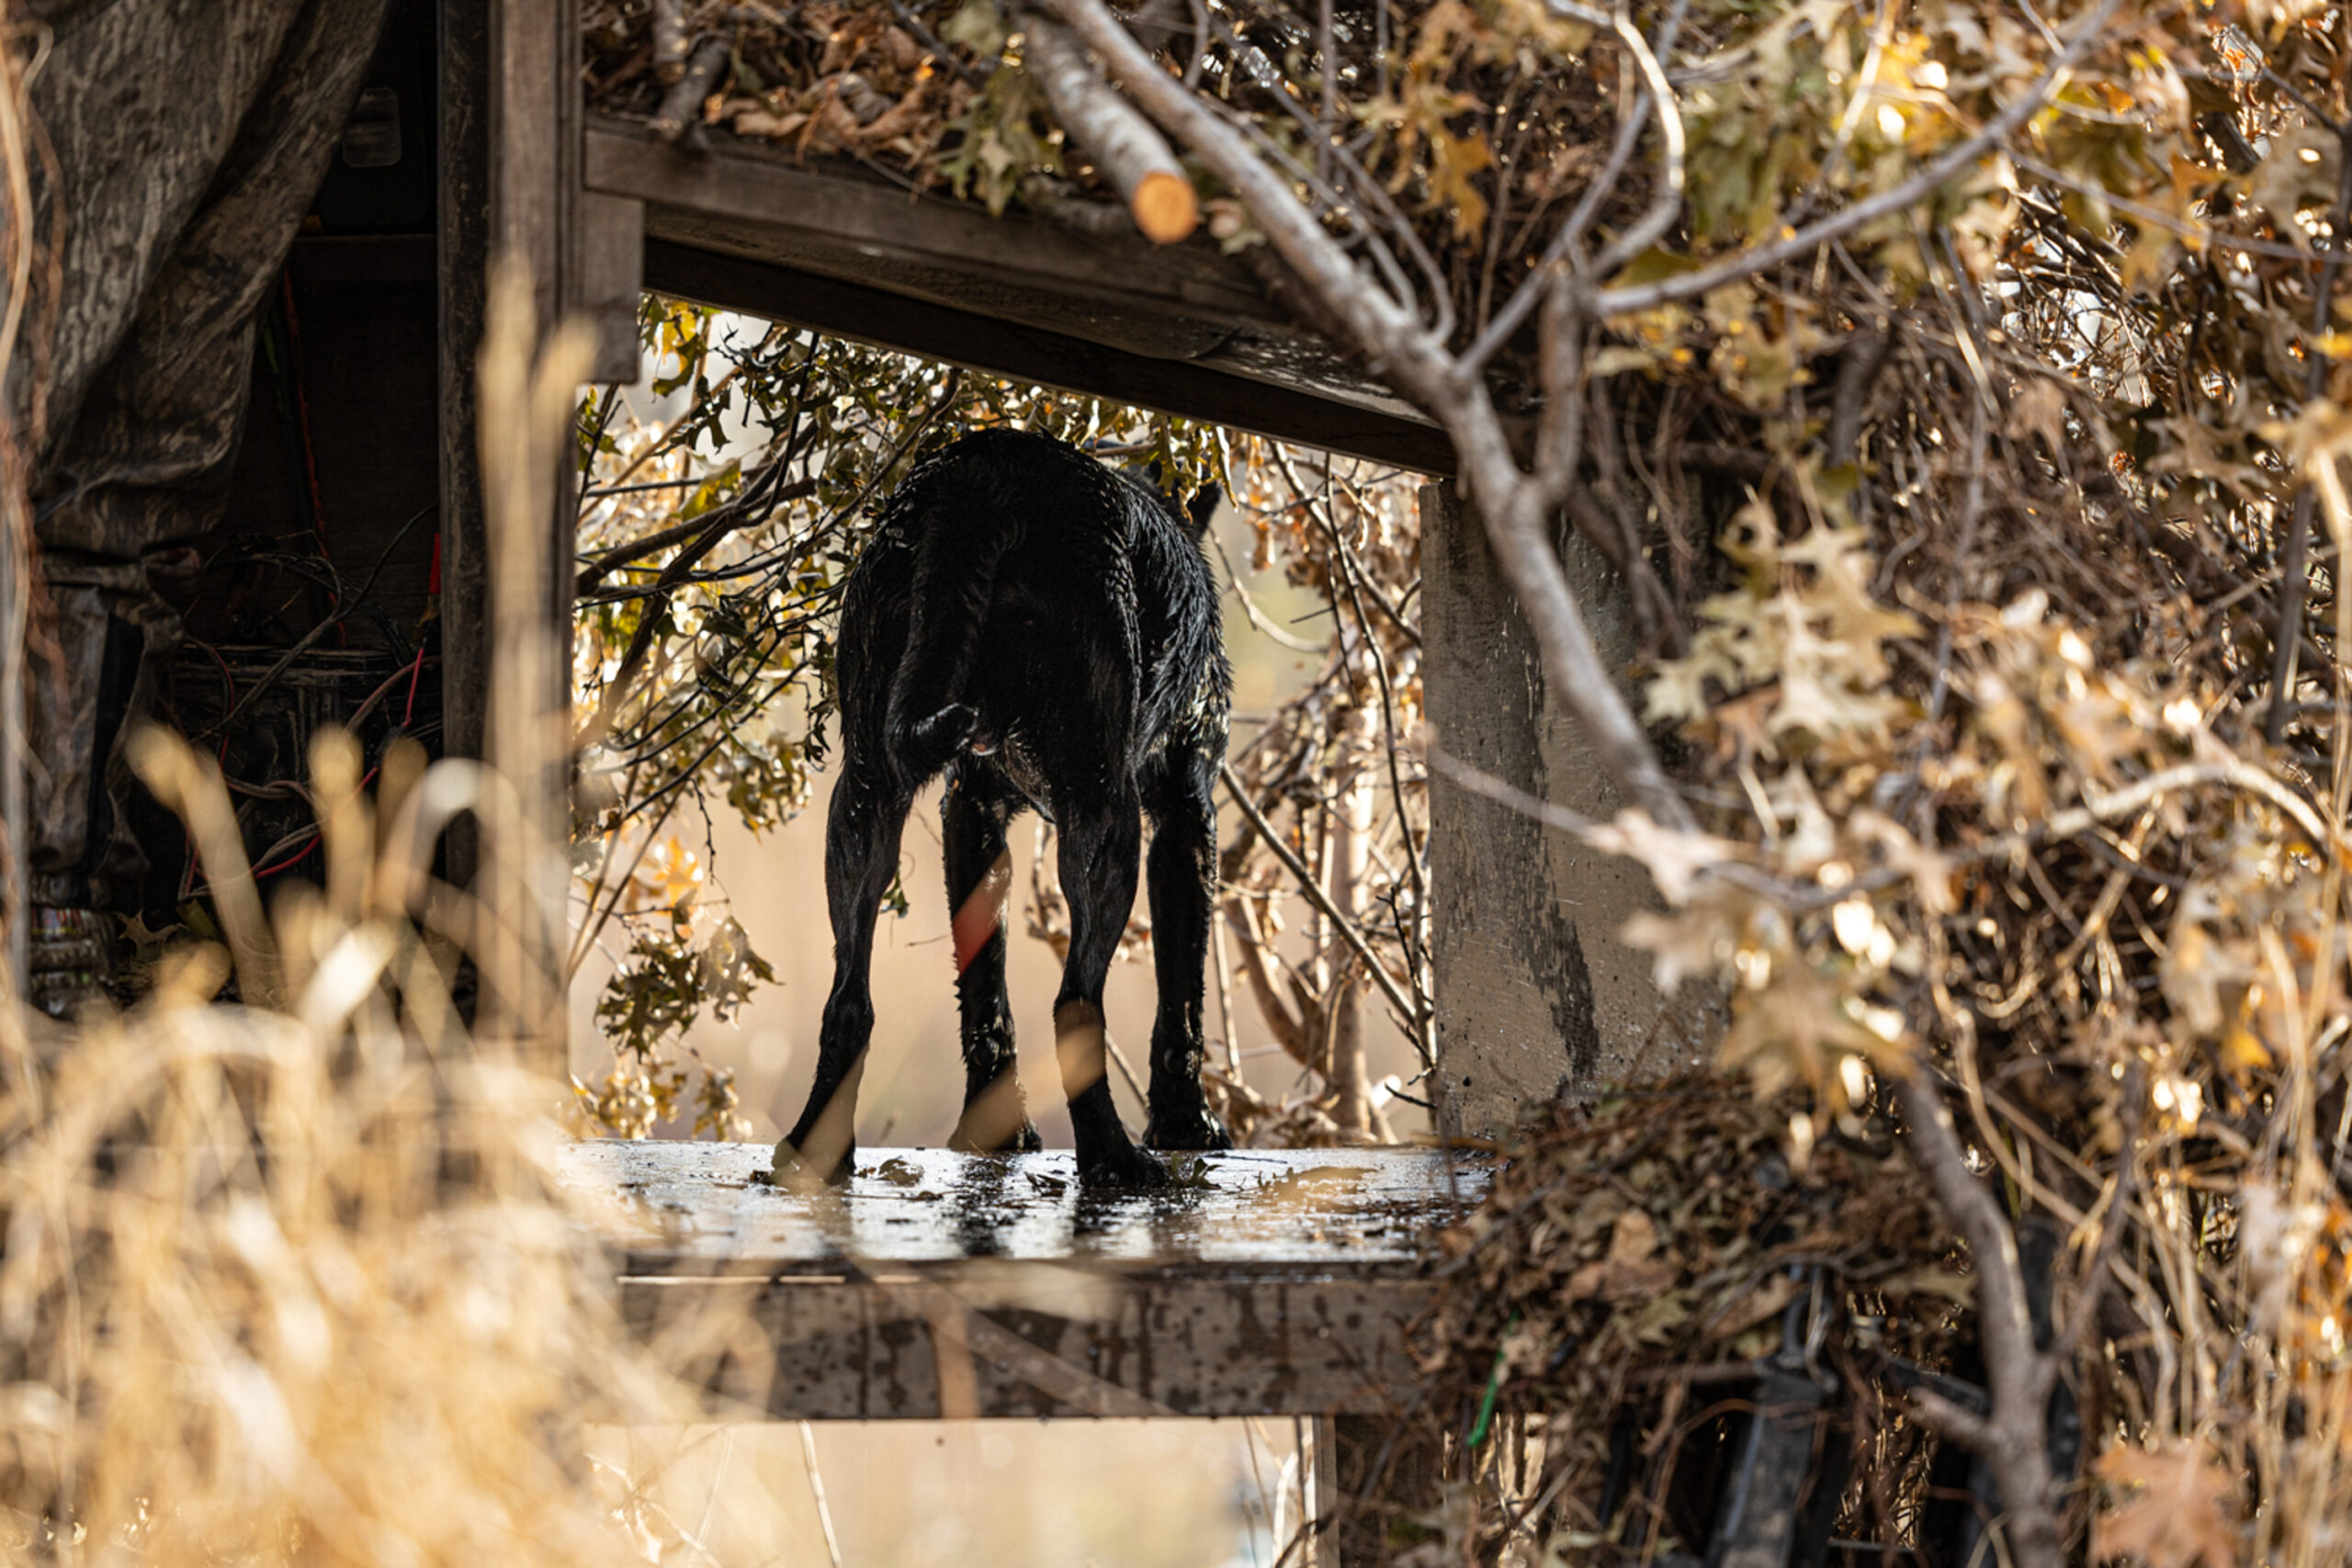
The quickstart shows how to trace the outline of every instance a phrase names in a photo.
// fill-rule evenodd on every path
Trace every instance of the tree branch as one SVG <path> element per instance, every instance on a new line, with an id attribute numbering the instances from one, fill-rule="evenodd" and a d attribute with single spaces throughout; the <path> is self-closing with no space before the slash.
<path id="1" fill-rule="evenodd" d="M 1600 290 L 1591 297 L 1591 311 L 1601 319 L 1634 313 L 1703 294 L 1811 252 L 1822 244 L 1882 217 L 1913 207 L 1999 144 L 2045 104 L 2077 61 L 2107 35 L 2104 28 L 2120 0 L 2103 0 L 2096 12 L 2083 22 L 2075 38 L 2028 93 L 1996 115 L 1981 130 L 1962 141 L 1908 180 L 1809 224 L 1778 241 L 1730 256 L 1716 264 L 1651 283 Z"/>
<path id="2" fill-rule="evenodd" d="M 1065 132 L 1074 138 L 1125 197 L 1136 228 L 1155 243 L 1172 243 L 1187 238 L 1198 225 L 1199 209 L 1192 183 L 1166 144 L 1147 119 L 1096 75 L 1077 41 L 1057 23 L 1034 14 L 1023 17 L 1027 62 Z"/>
<path id="3" fill-rule="evenodd" d="M 1309 903 L 1324 915 L 1363 964 L 1372 978 L 1407 1029 L 1418 1054 L 1426 1054 L 1418 1025 L 1420 1014 L 1369 946 L 1352 920 L 1339 910 L 1306 866 L 1281 838 L 1249 796 L 1247 789 L 1229 763 L 1221 765 L 1221 774 L 1231 797 L 1296 881 Z"/>
<path id="4" fill-rule="evenodd" d="M 2000 1484 L 2011 1559 L 2020 1568 L 2059 1568 L 2064 1557 L 2048 1452 L 2047 1407 L 2058 1360 L 2036 1346 L 2024 1275 L 2013 1230 L 1991 1191 L 1970 1172 L 1950 1113 L 1923 1065 L 1915 1063 L 1896 1082 L 1914 1156 L 1968 1244 L 1976 1276 L 1976 1306 L 1991 1410 L 1982 1420 L 1956 1421 L 1951 1409 L 1937 1410 L 1931 1418 L 1985 1459 Z"/>
<path id="5" fill-rule="evenodd" d="M 1438 418 L 1454 442 L 1464 482 L 1488 530 L 1499 566 L 1529 620 L 1554 690 L 1578 722 L 1601 762 L 1633 804 L 1669 829 L 1687 829 L 1692 822 L 1591 637 L 1551 543 L 1549 521 L 1561 495 L 1521 473 L 1500 419 L 1482 379 L 1455 360 L 1443 339 L 1422 323 L 1415 301 L 1391 293 L 1353 263 L 1294 195 L 1291 182 L 1261 161 L 1244 140 L 1141 49 L 1100 0 L 1042 0 L 1040 5 L 1069 28 L 1143 108 L 1190 147 L 1240 197 L 1272 244 L 1305 285 L 1330 306 L 1372 368 Z M 1577 399 L 1577 389 L 1546 386 L 1547 400 Z"/>

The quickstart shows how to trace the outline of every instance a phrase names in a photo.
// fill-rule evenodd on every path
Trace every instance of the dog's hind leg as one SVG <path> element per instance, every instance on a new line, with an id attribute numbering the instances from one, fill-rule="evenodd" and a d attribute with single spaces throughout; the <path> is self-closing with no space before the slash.
<path id="1" fill-rule="evenodd" d="M 1002 926 L 1012 874 L 1006 832 L 1010 813 L 1007 802 L 959 766 L 951 773 L 942 801 L 943 842 L 957 979 L 961 1043 L 967 1082 L 963 1111 L 948 1146 L 960 1151 L 1038 1150 L 1043 1145 L 1029 1118 L 1016 1074 L 1014 1031 L 1005 987 L 1006 939 Z"/>
<path id="2" fill-rule="evenodd" d="M 1011 536 L 1010 525 L 967 496 L 959 508 L 937 502 L 924 508 L 916 547 L 906 644 L 891 684 L 885 724 L 891 754 L 903 776 L 920 784 L 945 766 L 970 736 L 978 716 L 964 691 L 989 612 L 997 568 Z"/>
<path id="3" fill-rule="evenodd" d="M 1080 805 L 1057 800 L 1060 880 L 1071 908 L 1071 942 L 1054 1012 L 1057 1060 L 1071 1114 L 1080 1181 L 1088 1186 L 1153 1187 L 1166 1184 L 1168 1172 L 1159 1160 L 1133 1145 L 1120 1122 L 1107 1077 L 1107 1041 L 1102 999 L 1107 975 L 1135 898 L 1140 842 L 1140 805 L 1131 789 L 1114 791 L 1107 801 Z"/>
<path id="4" fill-rule="evenodd" d="M 1150 1058 L 1149 1112 L 1144 1141 L 1151 1148 L 1201 1150 L 1230 1148 L 1232 1138 L 1207 1108 L 1202 1087 L 1204 986 L 1216 877 L 1215 760 L 1207 750 L 1171 744 L 1148 801 L 1156 827 L 1145 872 L 1152 925 L 1157 1004 Z"/>
<path id="5" fill-rule="evenodd" d="M 829 813 L 825 856 L 828 901 L 834 941 L 834 979 L 822 1016 L 816 1078 L 802 1114 L 775 1152 L 777 1175 L 798 1173 L 845 1181 L 854 1162 L 856 1099 L 874 1021 L 869 978 L 872 944 L 879 906 L 898 871 L 899 841 L 910 799 L 902 786 L 868 758 L 851 758 L 836 784 Z"/>

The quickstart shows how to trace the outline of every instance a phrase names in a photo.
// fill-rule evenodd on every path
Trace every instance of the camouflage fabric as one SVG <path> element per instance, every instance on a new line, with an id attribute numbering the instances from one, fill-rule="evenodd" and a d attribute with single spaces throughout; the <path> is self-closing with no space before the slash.
<path id="1" fill-rule="evenodd" d="M 177 645 L 181 622 L 172 599 L 195 578 L 198 541 L 219 523 L 247 405 L 255 316 L 324 174 L 380 32 L 389 0 L 34 0 L 28 9 L 50 32 L 30 96 L 55 160 L 35 162 L 34 208 L 52 266 L 32 302 L 33 335 L 6 395 L 38 441 L 32 493 L 46 603 L 36 605 L 28 692 L 31 902 L 76 911 L 133 900 L 144 863 L 119 812 L 122 731 L 148 705 L 159 660 Z"/>

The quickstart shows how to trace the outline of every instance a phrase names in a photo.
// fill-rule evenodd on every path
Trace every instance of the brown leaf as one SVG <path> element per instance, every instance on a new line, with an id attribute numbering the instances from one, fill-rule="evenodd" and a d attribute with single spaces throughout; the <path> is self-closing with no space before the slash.
<path id="1" fill-rule="evenodd" d="M 1706 1327 L 1709 1338 L 1730 1338 L 1771 1318 L 1781 1313 L 1795 1296 L 1800 1286 L 1785 1274 L 1774 1274 L 1725 1307 Z"/>
<path id="2" fill-rule="evenodd" d="M 2243 1535 L 2236 1523 L 2232 1476 L 2193 1443 L 2167 1443 L 2154 1449 L 2118 1447 L 2099 1455 L 2093 1471 L 2112 1486 L 2141 1488 L 2093 1519 L 2090 1554 L 2094 1562 L 2120 1555 L 2134 1556 L 2149 1568 L 2189 1568 L 2201 1561 L 2206 1568 L 2231 1568 L 2239 1559 Z"/>
<path id="3" fill-rule="evenodd" d="M 1671 1262 L 1655 1258 L 1658 1232 L 1646 1212 L 1635 1207 L 1618 1216 L 1605 1258 L 1579 1268 L 1568 1281 L 1566 1292 L 1571 1299 L 1593 1296 L 1613 1303 L 1656 1291 L 1673 1280 L 1676 1271 Z"/>

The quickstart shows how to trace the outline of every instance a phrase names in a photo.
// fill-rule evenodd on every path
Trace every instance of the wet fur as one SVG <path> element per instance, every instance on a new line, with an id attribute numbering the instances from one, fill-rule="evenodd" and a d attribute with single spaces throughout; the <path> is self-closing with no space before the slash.
<path id="1" fill-rule="evenodd" d="M 1144 815 L 1154 826 L 1146 874 L 1159 999 L 1150 1049 L 1148 1146 L 1179 1150 L 1229 1147 L 1225 1128 L 1207 1111 L 1200 1082 L 1204 974 L 1216 865 L 1215 787 L 1227 746 L 1230 690 L 1217 591 L 1199 546 L 1214 491 L 1185 513 L 1148 487 L 1049 437 L 1001 429 L 967 436 L 922 465 L 886 503 L 876 536 L 847 581 L 837 653 L 843 761 L 828 822 L 825 870 L 836 960 L 810 1100 L 777 1154 L 778 1170 L 821 1162 L 835 1179 L 851 1168 L 855 1092 L 874 1021 L 868 975 L 877 907 L 898 872 L 900 832 L 913 795 L 944 772 L 943 833 L 951 917 L 1000 860 L 1011 818 L 1034 807 L 1055 823 L 1072 931 L 1055 1018 L 1101 1018 L 1104 981 L 1134 898 Z M 966 1095 L 957 1146 L 1038 1148 L 1017 1083 L 1001 920 L 958 979 Z M 1128 1140 L 1103 1078 L 1069 1096 L 1080 1179 L 1094 1185 L 1158 1185 L 1166 1169 Z"/>

